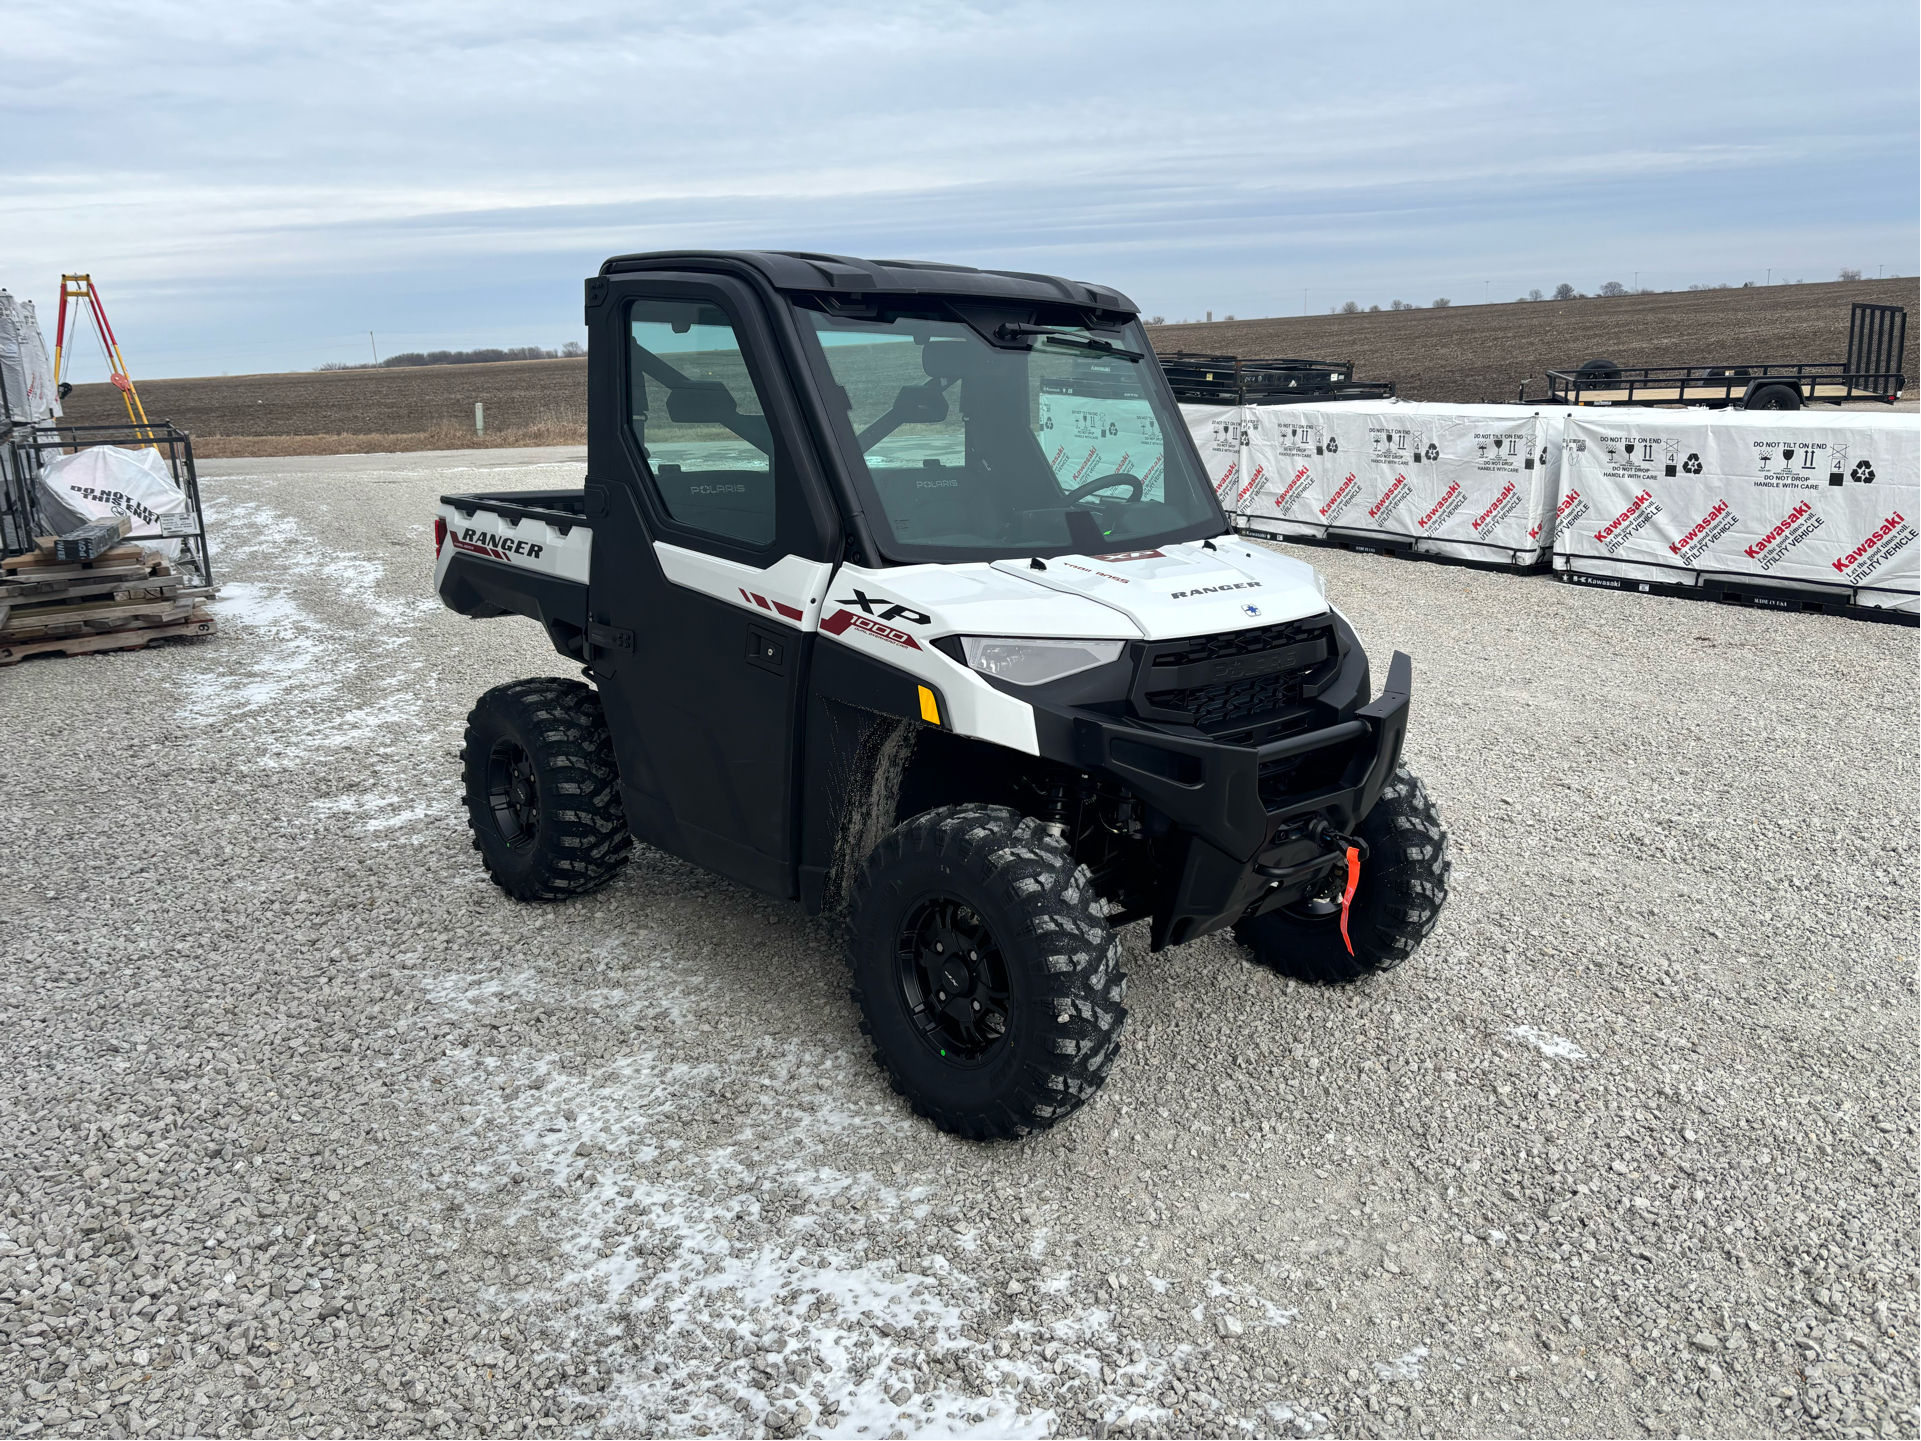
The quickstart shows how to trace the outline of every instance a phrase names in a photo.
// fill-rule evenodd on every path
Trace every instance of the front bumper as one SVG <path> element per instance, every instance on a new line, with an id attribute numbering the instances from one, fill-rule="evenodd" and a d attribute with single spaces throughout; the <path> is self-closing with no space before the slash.
<path id="1" fill-rule="evenodd" d="M 1170 823 L 1181 876 L 1154 906 L 1151 945 L 1158 950 L 1225 928 L 1253 908 L 1268 909 L 1314 893 L 1341 855 L 1300 833 L 1317 817 L 1336 833 L 1351 834 L 1375 803 L 1400 757 L 1411 702 L 1411 657 L 1395 652 L 1381 694 L 1343 721 L 1256 748 L 1224 745 L 1138 726 L 1075 707 L 1035 706 L 1041 754 L 1091 773 L 1103 773 L 1159 811 Z"/>

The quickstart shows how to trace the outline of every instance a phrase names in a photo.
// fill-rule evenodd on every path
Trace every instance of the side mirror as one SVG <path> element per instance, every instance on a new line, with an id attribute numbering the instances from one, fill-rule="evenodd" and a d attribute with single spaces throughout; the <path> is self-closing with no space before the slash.
<path id="1" fill-rule="evenodd" d="M 667 407 L 669 418 L 676 423 L 726 425 L 738 416 L 735 398 L 722 382 L 710 381 L 675 387 L 668 391 Z"/>

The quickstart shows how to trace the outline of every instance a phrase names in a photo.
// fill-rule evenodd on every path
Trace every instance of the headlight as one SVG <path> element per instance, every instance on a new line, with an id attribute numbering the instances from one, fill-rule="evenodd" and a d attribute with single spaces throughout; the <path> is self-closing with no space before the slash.
<path id="1" fill-rule="evenodd" d="M 1120 640 L 1032 639 L 986 637 L 961 637 L 961 642 L 969 667 L 1018 685 L 1032 685 L 1057 680 L 1118 660 L 1126 643 Z"/>

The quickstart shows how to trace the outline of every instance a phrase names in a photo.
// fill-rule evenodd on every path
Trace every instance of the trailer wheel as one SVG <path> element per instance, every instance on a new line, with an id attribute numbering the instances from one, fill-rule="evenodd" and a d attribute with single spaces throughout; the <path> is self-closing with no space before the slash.
<path id="1" fill-rule="evenodd" d="M 1358 830 L 1370 849 L 1350 909 L 1348 933 L 1353 945 L 1351 955 L 1340 934 L 1339 900 L 1345 888 L 1346 867 L 1337 866 L 1323 895 L 1236 923 L 1234 935 L 1261 963 L 1297 980 L 1342 985 L 1397 967 L 1412 955 L 1433 929 L 1446 902 L 1451 865 L 1448 838 L 1437 809 L 1420 780 L 1404 767 L 1398 767 Z"/>
<path id="2" fill-rule="evenodd" d="M 1607 381 L 1618 380 L 1621 375 L 1620 367 L 1609 359 L 1596 357 L 1585 362 L 1577 369 L 1576 374 L 1581 379 L 1592 381 Z"/>
<path id="3" fill-rule="evenodd" d="M 555 901 L 590 892 L 606 884 L 628 857 L 631 847 L 611 741 L 597 693 L 576 680 L 541 678 L 504 684 L 485 693 L 470 713 L 462 751 L 464 796 L 475 847 L 492 881 L 509 896 L 522 901 Z"/>
<path id="4" fill-rule="evenodd" d="M 1759 387 L 1747 398 L 1744 409 L 1755 410 L 1792 411 L 1802 408 L 1802 397 L 1795 387 L 1777 384 Z"/>
<path id="5" fill-rule="evenodd" d="M 852 891 L 848 929 L 856 1000 L 878 1064 L 915 1111 L 946 1131 L 977 1140 L 1011 1138 L 1050 1127 L 1078 1109 L 1099 1089 L 1116 1058 L 1126 1015 L 1119 938 L 1108 926 L 1088 871 L 1041 823 L 1003 807 L 968 805 L 935 809 L 905 822 L 882 840 L 863 866 Z"/>

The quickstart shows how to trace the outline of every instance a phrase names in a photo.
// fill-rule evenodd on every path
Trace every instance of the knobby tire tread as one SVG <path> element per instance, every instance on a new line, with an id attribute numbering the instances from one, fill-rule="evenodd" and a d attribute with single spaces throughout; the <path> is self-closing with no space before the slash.
<path id="1" fill-rule="evenodd" d="M 633 844 L 625 817 L 613 747 L 598 693 L 577 680 L 537 678 L 503 684 L 485 693 L 470 714 L 461 752 L 464 796 L 473 843 L 491 879 L 504 893 L 523 901 L 558 901 L 590 893 L 608 884 L 628 858 Z M 536 839 L 523 856 L 511 856 L 498 841 L 487 791 L 487 759 L 495 739 L 505 732 L 517 738 L 533 759 L 538 775 L 541 807 Z"/>
<path id="2" fill-rule="evenodd" d="M 1119 935 L 1110 928 L 1087 866 L 1076 863 L 1067 845 L 1036 820 L 1005 807 L 969 803 L 935 809 L 903 823 L 881 841 L 857 875 L 847 914 L 850 953 L 860 945 L 859 927 L 872 901 L 878 876 L 913 852 L 927 853 L 972 880 L 1018 920 L 1014 935 L 995 935 L 1010 961 L 1018 951 L 1039 962 L 1026 970 L 1034 993 L 1028 1011 L 1052 1016 L 1043 1063 L 1028 1063 L 1017 1087 L 990 1113 L 960 1111 L 913 1087 L 876 1042 L 857 968 L 851 992 L 878 1066 L 917 1113 L 944 1130 L 976 1140 L 1015 1138 L 1053 1126 L 1085 1104 L 1097 1092 L 1115 1063 L 1127 1015 Z"/>

